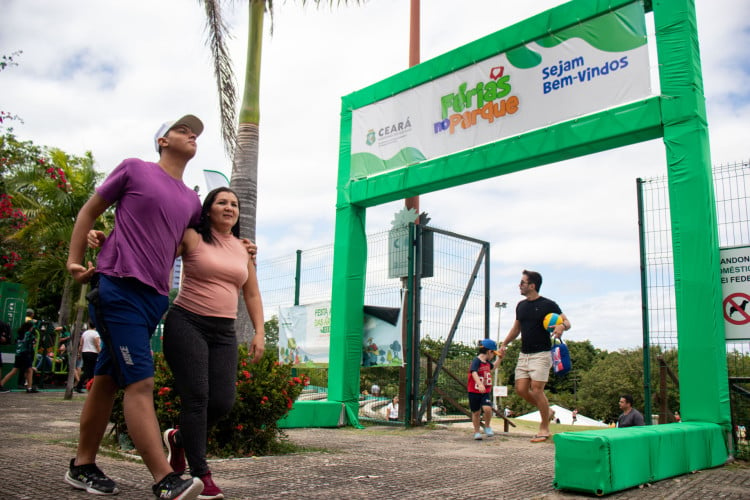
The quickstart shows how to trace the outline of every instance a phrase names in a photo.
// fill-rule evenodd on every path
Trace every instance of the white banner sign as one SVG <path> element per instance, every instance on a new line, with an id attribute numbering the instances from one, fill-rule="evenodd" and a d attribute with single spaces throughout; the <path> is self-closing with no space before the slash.
<path id="1" fill-rule="evenodd" d="M 355 110 L 352 114 L 351 159 L 351 178 L 361 178 L 497 141 L 515 135 L 645 98 L 651 95 L 649 62 L 643 10 L 636 4 L 604 15 L 504 53 L 499 54 L 393 96 Z M 634 36 L 642 31 L 644 36 Z"/>

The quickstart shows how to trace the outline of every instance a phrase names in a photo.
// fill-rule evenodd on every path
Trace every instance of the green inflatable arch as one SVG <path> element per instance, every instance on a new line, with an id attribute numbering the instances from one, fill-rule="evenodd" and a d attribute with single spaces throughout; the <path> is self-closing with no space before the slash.
<path id="1" fill-rule="evenodd" d="M 681 414 L 684 423 L 639 428 L 557 434 L 555 487 L 602 494 L 698 469 L 721 465 L 727 457 L 726 437 L 731 430 L 716 219 L 708 135 L 694 3 L 689 0 L 663 0 L 654 3 L 628 0 L 574 0 L 404 71 L 342 98 L 340 150 L 337 191 L 328 400 L 294 407 L 295 419 L 313 426 L 340 425 L 342 406 L 349 424 L 357 425 L 362 322 L 367 254 L 365 219 L 367 207 L 661 137 L 665 145 L 671 212 L 678 333 Z M 646 48 L 645 10 L 654 11 L 661 95 L 643 95 L 639 60 Z M 541 105 L 559 93 L 564 104 L 577 93 L 584 96 L 573 113 L 558 112 L 558 106 Z M 670 457 L 659 458 L 666 445 Z"/>

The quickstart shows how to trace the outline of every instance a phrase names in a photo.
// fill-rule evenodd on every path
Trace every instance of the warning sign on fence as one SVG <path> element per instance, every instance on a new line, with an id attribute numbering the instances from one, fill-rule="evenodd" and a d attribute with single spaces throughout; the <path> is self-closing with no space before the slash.
<path id="1" fill-rule="evenodd" d="M 750 247 L 720 249 L 722 294 L 723 298 L 723 314 L 725 321 L 725 339 L 730 340 L 741 340 L 750 339 Z"/>

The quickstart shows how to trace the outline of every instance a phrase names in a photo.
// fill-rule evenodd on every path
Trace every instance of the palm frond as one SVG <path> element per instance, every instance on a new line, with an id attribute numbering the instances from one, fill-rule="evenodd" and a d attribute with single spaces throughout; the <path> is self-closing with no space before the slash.
<path id="1" fill-rule="evenodd" d="M 237 116 L 236 112 L 237 102 L 237 88 L 230 56 L 226 41 L 229 36 L 229 31 L 223 19 L 219 0 L 199 0 L 205 7 L 210 48 L 214 65 L 214 72 L 219 92 L 219 107 L 221 123 L 221 132 L 226 154 L 232 159 L 237 143 Z"/>

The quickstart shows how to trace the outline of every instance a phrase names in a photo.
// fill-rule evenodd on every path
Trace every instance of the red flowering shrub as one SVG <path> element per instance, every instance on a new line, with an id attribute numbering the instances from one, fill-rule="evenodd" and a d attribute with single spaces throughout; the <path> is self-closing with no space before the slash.
<path id="1" fill-rule="evenodd" d="M 277 422 L 287 414 L 297 398 L 309 381 L 305 375 L 291 377 L 292 365 L 278 363 L 276 351 L 267 352 L 258 364 L 253 364 L 248 360 L 246 347 L 240 346 L 237 385 L 237 397 L 233 408 L 229 415 L 211 430 L 207 449 L 209 453 L 218 456 L 242 456 L 271 454 L 277 450 L 282 431 L 277 427 Z"/>
<path id="2" fill-rule="evenodd" d="M 237 371 L 237 395 L 234 407 L 228 416 L 209 431 L 207 454 L 222 457 L 260 455 L 272 453 L 277 450 L 282 433 L 276 422 L 288 413 L 296 399 L 309 381 L 305 375 L 291 377 L 292 365 L 277 363 L 275 351 L 266 353 L 259 363 L 253 365 L 248 358 L 246 346 L 240 346 Z M 162 431 L 177 426 L 179 420 L 180 400 L 174 389 L 174 380 L 162 353 L 154 353 L 155 373 L 154 402 L 158 420 Z M 122 408 L 122 391 L 119 391 L 111 417 L 118 433 L 126 428 Z"/>
<path id="3" fill-rule="evenodd" d="M 27 224 L 27 216 L 19 209 L 14 207 L 12 201 L 13 197 L 5 193 L 0 193 L 0 240 L 21 229 Z M 21 256 L 11 248 L 0 245 L 0 280 L 5 280 L 9 277 L 21 260 Z"/>

